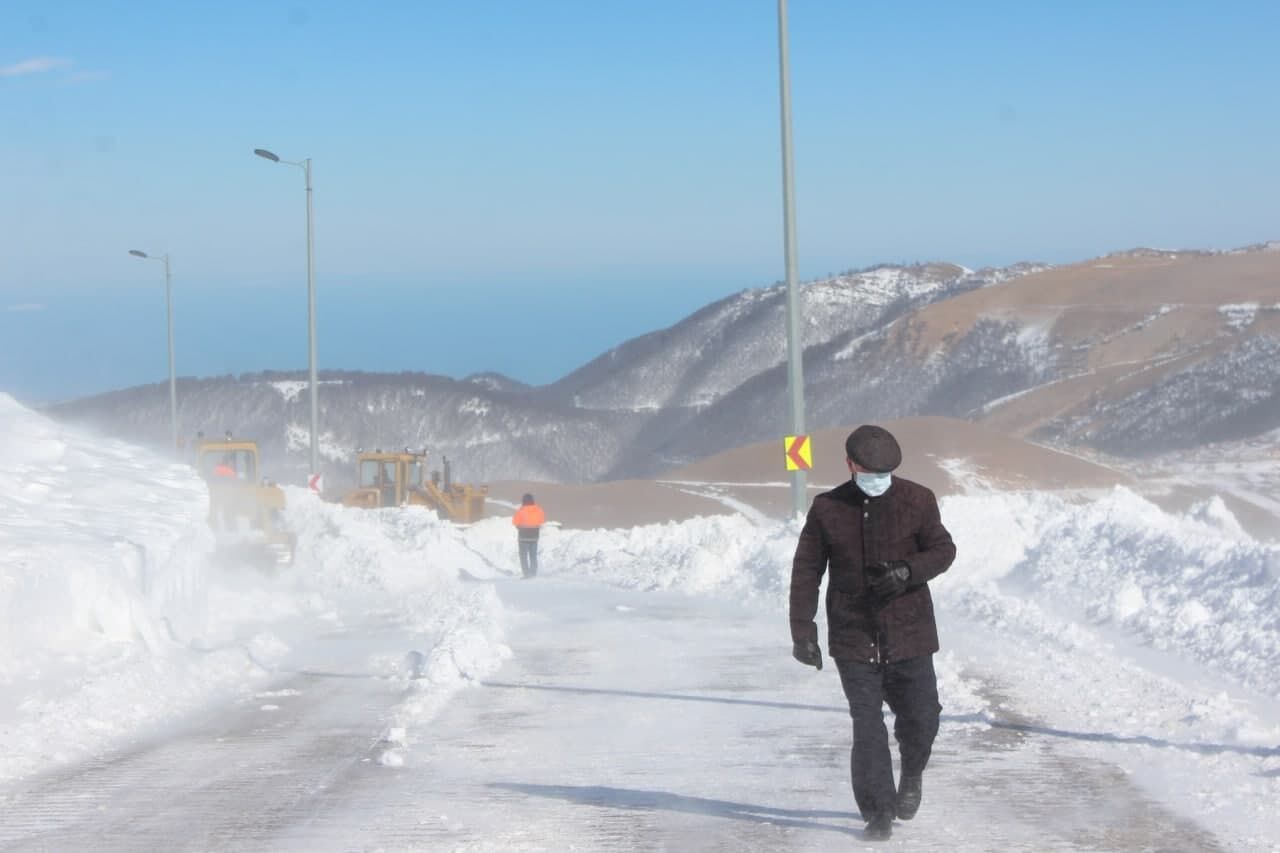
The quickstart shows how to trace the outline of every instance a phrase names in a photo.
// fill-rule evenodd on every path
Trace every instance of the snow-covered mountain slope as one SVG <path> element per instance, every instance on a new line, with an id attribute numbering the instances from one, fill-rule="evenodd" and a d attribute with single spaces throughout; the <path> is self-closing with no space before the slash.
<path id="1" fill-rule="evenodd" d="M 336 488 L 353 481 L 358 449 L 427 448 L 436 469 L 448 457 L 456 480 L 475 481 L 505 476 L 568 481 L 587 478 L 612 464 L 633 432 L 642 426 L 619 414 L 576 409 L 548 402 L 536 394 L 495 389 L 490 381 L 462 381 L 426 374 L 375 374 L 322 371 L 319 388 L 321 432 L 319 450 L 327 481 Z M 283 482 L 304 483 L 309 445 L 310 401 L 304 374 L 256 374 L 203 380 L 178 381 L 179 413 L 184 438 L 194 443 L 197 431 L 220 437 L 225 431 L 259 441 L 265 472 Z M 167 386 L 153 384 L 53 407 L 53 415 L 156 447 L 167 440 Z"/>
<path id="2" fill-rule="evenodd" d="M 1257 247 L 1225 253 L 1134 251 L 1053 269 L 1026 265 L 974 273 L 947 264 L 877 268 L 804 285 L 806 409 L 808 430 L 916 415 L 968 418 L 1032 440 L 1125 455 L 1141 455 L 1253 436 L 1280 427 L 1280 406 L 1270 375 L 1280 335 L 1280 252 Z M 424 447 L 451 460 L 458 480 L 533 480 L 569 482 L 651 476 L 725 449 L 780 437 L 788 432 L 783 287 L 742 292 L 705 308 L 670 328 L 626 342 L 554 384 L 530 389 L 488 374 L 461 381 L 423 374 L 323 373 L 320 446 L 330 484 L 349 482 L 356 447 Z M 284 481 L 300 482 L 305 472 L 309 404 L 302 374 L 262 375 L 180 382 L 180 418 L 185 433 L 234 431 L 263 442 L 266 469 Z M 158 384 L 53 407 L 57 416 L 94 424 L 112 434 L 159 446 L 167 432 L 167 387 Z"/>
<path id="3" fill-rule="evenodd" d="M 956 296 L 908 313 L 866 334 L 848 333 L 805 352 L 806 404 L 809 430 L 912 415 L 945 415 L 982 421 L 1006 432 L 1073 447 L 1089 447 L 1126 455 L 1141 455 L 1259 434 L 1280 426 L 1280 407 L 1271 367 L 1280 321 L 1280 253 L 1259 251 L 1220 255 L 1138 255 L 1046 271 Z M 785 434 L 787 413 L 786 374 L 780 365 L 751 379 L 697 415 L 697 429 L 677 428 L 657 442 L 648 470 L 694 461 L 718 450 Z"/>
<path id="4" fill-rule="evenodd" d="M 707 406 L 739 387 L 742 383 L 784 361 L 786 352 L 785 285 L 776 285 L 769 288 L 746 290 L 701 309 L 673 327 L 623 343 L 547 388 L 547 392 L 582 408 L 636 411 Z M 804 311 L 803 340 L 806 347 L 818 346 L 836 337 L 867 331 L 904 312 L 941 299 L 1030 272 L 1038 267 L 1031 265 L 975 272 L 949 264 L 927 264 L 910 267 L 883 266 L 806 283 L 800 287 Z"/>
<path id="5" fill-rule="evenodd" d="M 1261 434 L 1280 425 L 1280 410 L 1271 366 L 1280 340 L 1280 254 L 1265 249 L 1230 254 L 1116 258 L 1043 273 L 1034 289 L 994 288 L 990 294 L 971 294 L 919 313 L 913 334 L 923 341 L 938 341 L 934 358 L 950 358 L 958 347 L 1002 333 L 1008 353 L 1003 364 L 1024 377 L 1022 386 L 1004 396 L 996 395 L 962 413 L 1000 428 L 1046 440 L 1134 456 Z M 980 325 L 987 324 L 991 333 L 981 335 Z"/>

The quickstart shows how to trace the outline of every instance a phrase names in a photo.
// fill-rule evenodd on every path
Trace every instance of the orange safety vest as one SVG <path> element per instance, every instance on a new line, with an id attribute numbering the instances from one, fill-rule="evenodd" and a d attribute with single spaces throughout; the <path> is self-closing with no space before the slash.
<path id="1" fill-rule="evenodd" d="M 234 469 L 224 463 L 221 463 L 213 468 L 213 472 L 214 476 L 226 478 L 234 478 L 236 475 Z"/>
<path id="2" fill-rule="evenodd" d="M 512 521 L 515 526 L 519 528 L 537 528 L 541 526 L 545 523 L 545 515 L 542 509 L 536 504 L 528 504 L 520 507 L 513 517 Z"/>

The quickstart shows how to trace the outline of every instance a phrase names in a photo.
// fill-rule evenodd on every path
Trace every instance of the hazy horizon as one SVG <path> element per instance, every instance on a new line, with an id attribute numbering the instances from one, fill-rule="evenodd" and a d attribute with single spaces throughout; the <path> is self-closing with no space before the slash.
<path id="1" fill-rule="evenodd" d="M 776 7 L 773 2 L 639 0 L 443 5 L 389 3 L 367 8 L 233 2 L 207 8 L 148 2 L 63 5 L 17 0 L 0 9 L 0 105 L 11 120 L 0 143 L 0 388 L 28 400 L 59 399 L 166 378 L 161 265 L 128 257 L 130 248 L 173 257 L 178 373 L 204 375 L 305 365 L 304 191 L 302 170 L 253 156 L 259 146 L 292 160 L 313 157 L 320 367 L 429 371 L 458 376 L 491 369 L 533 384 L 551 381 L 626 339 L 665 327 L 713 300 L 783 278 Z M 1267 109 L 1280 78 L 1270 35 L 1280 27 L 1280 7 L 1259 1 L 1204 7 L 1088 2 L 1062 7 L 921 3 L 881 7 L 812 0 L 789 11 L 799 267 L 803 279 L 880 263 L 941 260 L 977 267 L 1026 260 L 1069 262 L 1137 246 L 1217 250 L 1274 239 L 1280 176 L 1272 166 L 1280 116 Z M 392 340 L 360 331 L 376 322 L 369 296 L 390 301 Z M 256 302 L 225 296 L 235 288 L 260 294 Z"/>
<path id="2" fill-rule="evenodd" d="M 332 282 L 317 290 L 319 369 L 378 373 L 421 372 L 456 378 L 491 371 L 533 386 L 552 383 L 627 340 L 673 326 L 703 307 L 747 289 L 772 286 L 777 280 L 717 288 L 710 278 L 666 291 L 661 302 L 650 298 L 643 282 L 608 282 L 607 325 L 595 324 L 601 306 L 592 305 L 593 282 L 554 289 L 550 300 L 494 282 L 483 285 Z M 105 286 L 85 285 L 42 295 L 36 291 L 9 293 L 0 309 L 0 389 L 27 404 L 44 405 L 168 380 L 163 277 L 159 275 L 150 290 L 144 283 L 125 292 Z M 184 293 L 175 274 L 175 327 L 177 375 L 183 378 L 207 378 L 232 374 L 307 371 L 305 284 L 233 284 L 217 289 L 202 287 Z M 931 261 L 953 263 L 976 269 L 1030 261 L 1065 264 L 1137 248 L 1220 252 L 1241 246 L 1133 246 L 1066 258 L 1027 257 L 996 263 L 965 263 L 945 258 L 913 258 L 841 267 L 804 281 L 866 267 Z M 32 362 L 24 356 L 57 336 L 58 329 L 69 324 L 83 327 L 74 347 L 55 347 L 42 361 Z M 84 361 L 82 348 L 112 354 L 112 359 Z M 239 349 L 242 335 L 255 335 L 255 349 Z M 375 335 L 382 345 L 371 349 L 368 338 Z M 573 336 L 562 333 L 566 324 L 575 330 Z M 463 329 L 477 330 L 469 342 Z"/>

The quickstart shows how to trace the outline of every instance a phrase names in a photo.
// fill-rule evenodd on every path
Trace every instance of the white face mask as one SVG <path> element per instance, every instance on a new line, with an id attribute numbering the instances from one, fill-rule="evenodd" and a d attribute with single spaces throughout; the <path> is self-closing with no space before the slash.
<path id="1" fill-rule="evenodd" d="M 855 484 L 867 495 L 873 497 L 880 496 L 890 487 L 892 478 L 890 473 L 855 472 Z"/>

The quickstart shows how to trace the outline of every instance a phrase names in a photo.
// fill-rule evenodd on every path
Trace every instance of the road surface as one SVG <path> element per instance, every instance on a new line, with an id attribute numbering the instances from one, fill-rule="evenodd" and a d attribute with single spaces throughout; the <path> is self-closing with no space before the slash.
<path id="1" fill-rule="evenodd" d="M 493 581 L 508 613 L 507 641 L 514 654 L 501 670 L 456 694 L 433 718 L 411 727 L 402 767 L 384 762 L 390 716 L 405 696 L 406 681 L 359 670 L 360 631 L 328 638 L 311 661 L 248 700 L 212 710 L 146 742 L 0 790 L 0 850 L 471 851 L 821 851 L 837 849 L 1213 851 L 1215 838 L 1146 797 L 1117 767 L 1074 752 L 1071 739 L 1050 737 L 1012 711 L 997 720 L 945 712 L 918 818 L 897 824 L 890 843 L 865 843 L 848 784 L 850 725 L 833 666 L 817 673 L 792 661 L 783 615 L 705 598 L 615 589 L 588 581 L 541 577 L 532 581 L 499 578 Z M 999 673 L 967 673 L 998 699 Z"/>

